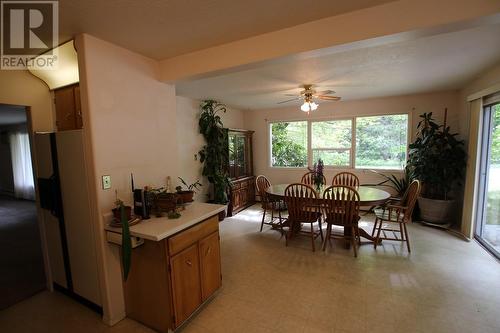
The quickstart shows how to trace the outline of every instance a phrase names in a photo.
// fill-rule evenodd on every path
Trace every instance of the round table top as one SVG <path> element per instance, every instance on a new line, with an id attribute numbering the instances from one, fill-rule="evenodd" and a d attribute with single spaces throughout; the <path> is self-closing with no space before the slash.
<path id="1" fill-rule="evenodd" d="M 388 192 L 378 189 L 371 187 L 363 186 L 357 187 L 357 191 L 360 197 L 360 206 L 373 206 L 380 205 L 386 202 L 391 196 Z M 279 184 L 275 185 L 272 185 L 268 188 L 266 190 L 267 193 L 273 196 L 284 197 L 284 193 L 285 189 L 289 184 Z M 328 186 L 324 186 L 319 193 L 318 198 L 322 198 L 323 192 Z"/>

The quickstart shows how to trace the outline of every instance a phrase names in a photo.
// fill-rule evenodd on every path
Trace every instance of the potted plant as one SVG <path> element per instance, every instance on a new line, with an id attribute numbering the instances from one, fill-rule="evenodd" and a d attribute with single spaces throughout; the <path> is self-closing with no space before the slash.
<path id="1" fill-rule="evenodd" d="M 131 207 L 124 205 L 123 201 L 117 198 L 115 201 L 116 206 L 113 210 L 114 217 L 116 218 L 116 212 L 118 212 L 118 220 L 122 229 L 122 252 L 121 250 L 122 258 L 123 278 L 125 282 L 128 277 L 131 265 L 131 256 L 132 246 L 131 241 L 129 221 L 131 217 Z"/>
<path id="2" fill-rule="evenodd" d="M 221 112 L 225 113 L 227 109 L 225 105 L 214 100 L 204 100 L 201 104 L 201 112 L 199 122 L 199 131 L 203 136 L 206 143 L 199 152 L 200 160 L 203 165 L 202 175 L 207 177 L 212 186 L 213 198 L 211 202 L 218 204 L 227 204 L 228 200 L 227 191 L 230 184 L 227 172 L 228 158 L 228 131 L 223 126 L 219 113 Z M 226 215 L 218 217 L 223 219 Z"/>
<path id="3" fill-rule="evenodd" d="M 131 219 L 132 215 L 132 210 L 131 206 L 126 206 L 123 201 L 117 198 L 116 197 L 115 204 L 115 208 L 112 209 L 114 219 L 117 221 L 121 221 L 121 208 L 123 207 L 127 221 Z"/>
<path id="4" fill-rule="evenodd" d="M 447 110 L 445 109 L 444 125 L 437 124 L 432 117 L 432 113 L 425 113 L 419 117 L 423 119 L 418 123 L 416 140 L 409 147 L 409 157 L 407 165 L 414 178 L 422 181 L 422 191 L 418 201 L 420 212 L 420 216 L 424 221 L 436 224 L 447 224 L 452 222 L 455 202 L 449 195 L 455 185 L 461 185 L 466 164 L 466 153 L 464 149 L 464 141 L 456 138 L 458 134 L 450 132 L 450 127 L 446 125 Z"/>
<path id="5" fill-rule="evenodd" d="M 374 184 L 366 184 L 366 186 L 384 186 L 392 188 L 396 192 L 397 198 L 401 198 L 407 190 L 409 185 L 414 178 L 409 171 L 408 167 L 405 167 L 403 174 L 399 177 L 393 174 L 389 176 L 385 174 L 375 170 L 368 170 L 384 178 L 384 180 L 378 183 Z"/>
<path id="6" fill-rule="evenodd" d="M 315 162 L 312 169 L 308 168 L 310 172 L 314 172 L 313 180 L 317 191 L 320 192 L 321 188 L 324 184 L 324 173 L 323 175 L 324 167 L 324 163 L 321 158 L 319 159 L 318 160 L 316 164 Z"/>
<path id="7" fill-rule="evenodd" d="M 177 186 L 176 189 L 179 199 L 180 203 L 188 203 L 193 201 L 193 197 L 195 192 L 197 192 L 202 185 L 199 180 L 198 180 L 193 183 L 188 185 L 181 177 L 178 177 L 178 178 L 184 186 L 187 189 L 183 191 L 182 186 Z"/>

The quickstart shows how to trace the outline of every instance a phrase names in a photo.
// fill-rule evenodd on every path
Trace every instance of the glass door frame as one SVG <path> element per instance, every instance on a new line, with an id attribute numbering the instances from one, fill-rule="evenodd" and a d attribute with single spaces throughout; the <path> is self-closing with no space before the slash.
<path id="1" fill-rule="evenodd" d="M 480 164 L 478 184 L 478 196 L 476 214 L 476 221 L 474 233 L 474 238 L 493 255 L 498 259 L 500 259 L 500 252 L 496 249 L 483 238 L 483 233 L 485 228 L 487 212 L 487 205 L 486 203 L 488 191 L 488 184 L 490 165 L 491 148 L 494 128 L 493 125 L 494 108 L 499 102 L 483 106 L 483 115 L 482 132 L 480 154 Z"/>

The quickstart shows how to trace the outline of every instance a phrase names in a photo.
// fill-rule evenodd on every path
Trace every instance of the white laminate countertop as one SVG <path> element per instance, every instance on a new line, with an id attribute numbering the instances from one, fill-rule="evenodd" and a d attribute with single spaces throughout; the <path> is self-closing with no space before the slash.
<path id="1" fill-rule="evenodd" d="M 180 211 L 181 217 L 174 219 L 168 219 L 168 217 L 162 217 L 158 218 L 153 216 L 149 219 L 143 220 L 139 223 L 130 227 L 130 232 L 131 236 L 143 238 L 148 240 L 159 241 L 171 236 L 193 225 L 219 213 L 225 209 L 225 205 L 210 204 L 206 203 L 193 202 L 193 203 L 187 206 L 185 210 Z M 121 233 L 122 229 L 106 225 L 105 230 L 118 233 Z"/>

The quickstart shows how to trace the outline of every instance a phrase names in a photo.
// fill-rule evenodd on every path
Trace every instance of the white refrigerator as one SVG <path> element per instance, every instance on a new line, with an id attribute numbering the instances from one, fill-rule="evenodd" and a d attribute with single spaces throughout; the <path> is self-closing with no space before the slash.
<path id="1" fill-rule="evenodd" d="M 53 133 L 35 133 L 34 140 L 37 179 L 40 201 L 46 234 L 50 268 L 55 289 L 60 291 L 72 297 L 97 311 L 102 313 L 102 307 L 100 287 L 97 266 L 96 244 L 94 236 L 94 227 L 90 217 L 89 191 L 87 184 L 87 175 L 85 164 L 82 130 L 73 130 Z"/>

